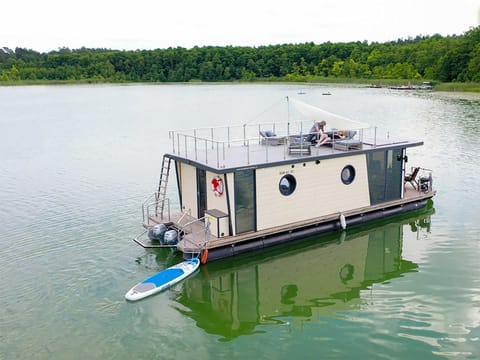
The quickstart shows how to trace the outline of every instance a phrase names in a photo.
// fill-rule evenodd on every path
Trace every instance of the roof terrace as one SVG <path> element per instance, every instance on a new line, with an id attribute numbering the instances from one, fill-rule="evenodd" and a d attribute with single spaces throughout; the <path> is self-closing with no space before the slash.
<path id="1" fill-rule="evenodd" d="M 304 121 L 279 123 L 247 124 L 236 126 L 194 129 L 169 132 L 172 149 L 172 155 L 199 163 L 216 170 L 253 166 L 263 166 L 271 163 L 304 161 L 309 158 L 344 156 L 353 152 L 363 152 L 379 148 L 390 147 L 408 147 L 422 145 L 422 141 L 413 141 L 392 139 L 388 133 L 380 134 L 376 128 L 363 128 L 353 129 L 355 135 L 347 141 L 340 139 L 332 139 L 329 143 L 316 148 L 305 140 L 312 125 L 312 120 Z M 276 136 L 264 137 L 259 134 L 267 130 L 273 132 Z M 326 131 L 330 136 L 337 130 Z"/>

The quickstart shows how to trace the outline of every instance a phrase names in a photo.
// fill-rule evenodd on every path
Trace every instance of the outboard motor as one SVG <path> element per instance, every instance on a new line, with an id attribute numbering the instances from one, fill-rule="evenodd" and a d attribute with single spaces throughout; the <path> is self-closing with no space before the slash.
<path id="1" fill-rule="evenodd" d="M 153 241 L 155 241 L 162 242 L 164 238 L 164 235 L 167 230 L 167 227 L 163 224 L 158 224 L 149 229 L 148 234 L 148 238 Z"/>
<path id="2" fill-rule="evenodd" d="M 178 234 L 176 230 L 172 229 L 165 232 L 164 237 L 163 244 L 168 245 L 174 245 L 178 243 Z"/>

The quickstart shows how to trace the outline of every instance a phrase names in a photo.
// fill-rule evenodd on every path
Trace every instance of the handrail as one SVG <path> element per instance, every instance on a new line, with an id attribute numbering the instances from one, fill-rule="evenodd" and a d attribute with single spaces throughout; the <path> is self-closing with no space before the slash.
<path id="1" fill-rule="evenodd" d="M 182 214 L 180 218 L 178 219 L 177 223 L 181 226 L 182 226 L 181 223 L 184 218 L 188 215 L 189 216 L 191 216 L 191 210 L 187 211 L 189 212 L 186 211 L 182 212 Z"/>
<path id="2" fill-rule="evenodd" d="M 225 159 L 225 149 L 236 143 L 248 148 L 250 144 L 258 142 L 259 138 L 259 133 L 261 129 L 274 129 L 278 136 L 284 136 L 287 138 L 293 134 L 309 134 L 303 130 L 311 125 L 311 120 L 301 120 L 292 122 L 275 122 L 248 124 L 229 126 L 225 126 L 169 131 L 172 142 L 172 146 L 173 152 L 186 157 L 190 156 L 196 160 L 202 157 L 202 150 L 206 159 L 202 159 L 208 164 L 210 159 L 208 158 L 209 150 L 214 150 L 211 156 L 216 157 L 217 168 Z M 373 133 L 373 144 L 376 145 L 378 135 L 376 128 L 366 128 L 364 129 L 349 129 L 352 130 L 357 130 L 360 140 L 363 141 L 364 131 L 370 129 Z"/>
<path id="3" fill-rule="evenodd" d="M 210 232 L 210 222 L 208 217 L 206 216 L 196 219 L 189 222 L 184 225 L 179 224 L 179 230 L 184 232 L 185 235 L 188 226 L 191 230 L 193 228 L 193 224 L 200 222 L 205 222 L 205 225 L 202 231 L 195 233 L 192 231 L 191 233 L 194 239 L 199 235 L 203 233 L 204 237 L 204 242 L 199 245 L 197 241 L 189 240 L 186 236 L 182 240 L 186 243 L 192 245 L 192 248 L 198 251 L 191 251 L 192 255 L 197 252 L 200 253 L 205 247 L 208 242 L 208 236 Z"/>
<path id="4" fill-rule="evenodd" d="M 171 130 L 169 132 L 169 138 L 174 139 L 176 135 L 187 135 L 202 140 L 206 139 L 210 142 L 226 142 L 227 144 L 231 141 L 235 141 L 235 136 L 238 140 L 242 140 L 259 138 L 259 133 L 262 129 L 274 131 L 278 136 L 287 136 L 294 133 L 308 134 L 305 130 L 306 128 L 310 128 L 312 124 L 312 120 L 299 120 L 295 121 L 258 123 L 212 127 Z M 349 130 L 360 130 L 360 128 L 352 128 Z M 328 131 L 339 130 L 335 128 L 332 128 Z"/>
<path id="5" fill-rule="evenodd" d="M 191 225 L 197 222 L 203 221 L 204 220 L 209 218 L 205 216 L 197 219 L 192 220 L 184 225 L 182 225 L 182 227 L 186 227 Z"/>
<path id="6" fill-rule="evenodd" d="M 173 130 L 169 132 L 173 154 L 219 169 L 230 167 L 248 166 L 255 162 L 262 162 L 267 163 L 279 160 L 279 151 L 272 152 L 272 147 L 267 141 L 262 155 L 256 145 L 260 143 L 261 138 L 259 131 L 275 129 L 276 137 L 284 137 L 287 141 L 284 153 L 284 159 L 290 156 L 288 149 L 288 142 L 294 136 L 307 135 L 312 124 L 312 120 L 295 120 L 287 122 L 278 122 L 260 123 L 179 130 Z M 378 147 L 388 146 L 410 142 L 410 140 L 403 140 L 391 137 L 389 133 L 376 127 L 368 127 L 366 128 L 349 128 L 343 130 L 353 130 L 357 132 L 354 139 L 367 146 L 361 149 L 374 149 Z M 340 140 L 332 139 L 331 152 L 339 150 L 332 145 Z M 327 128 L 327 132 L 339 130 L 334 128 Z M 230 152 L 233 147 L 234 156 L 230 156 Z M 343 151 L 350 151 L 349 147 Z"/>
<path id="7" fill-rule="evenodd" d="M 154 193 L 147 197 L 142 203 L 142 215 L 143 223 L 146 223 L 146 221 L 149 217 L 148 212 L 148 207 L 147 202 L 151 201 L 151 200 L 153 197 L 158 198 L 158 192 L 154 192 Z"/>
<path id="8" fill-rule="evenodd" d="M 138 242 L 138 240 L 141 236 L 145 235 L 148 231 L 148 229 L 145 229 L 133 238 L 134 240 L 134 241 Z"/>
<path id="9" fill-rule="evenodd" d="M 146 198 L 142 203 L 142 206 L 146 204 L 149 200 L 150 202 L 150 199 L 154 197 L 157 198 L 158 198 L 159 192 L 155 192 L 153 193 Z"/>
<path id="10" fill-rule="evenodd" d="M 158 216 L 158 209 L 159 205 L 163 203 L 163 208 L 165 208 L 165 203 L 167 206 L 167 218 L 169 222 L 171 218 L 170 203 L 170 198 L 159 199 L 159 192 L 155 192 L 147 198 L 142 204 L 142 215 L 144 223 L 148 223 L 151 216 Z M 150 208 L 155 207 L 155 210 L 151 213 Z M 153 202 L 151 201 L 154 196 L 155 200 Z M 161 215 L 163 220 L 163 212 Z"/>

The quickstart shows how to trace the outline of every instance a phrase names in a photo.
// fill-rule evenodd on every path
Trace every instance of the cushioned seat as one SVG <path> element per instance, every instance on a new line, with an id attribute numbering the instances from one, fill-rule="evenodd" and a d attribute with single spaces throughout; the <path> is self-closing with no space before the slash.
<path id="1" fill-rule="evenodd" d="M 289 144 L 288 151 L 289 149 L 289 155 L 292 155 L 296 154 L 301 155 L 310 155 L 311 153 L 311 144 L 309 143 L 303 142 L 305 143 L 293 143 Z"/>
<path id="2" fill-rule="evenodd" d="M 301 135 L 293 135 L 289 137 L 289 142 L 288 151 L 289 155 L 310 155 L 311 153 L 311 149 L 312 143 L 308 141 L 307 140 L 307 136 Z"/>
<path id="3" fill-rule="evenodd" d="M 358 140 L 354 139 L 343 139 L 333 142 L 333 148 L 337 150 L 342 150 L 346 151 L 352 149 L 361 149 L 362 147 L 362 142 Z"/>
<path id="4" fill-rule="evenodd" d="M 260 142 L 264 145 L 278 145 L 285 144 L 286 142 L 286 137 L 284 136 L 277 136 L 273 131 L 269 130 L 264 130 L 266 131 L 258 131 L 262 138 Z"/>
<path id="5" fill-rule="evenodd" d="M 356 136 L 357 131 L 353 130 L 347 130 L 345 131 L 344 132 L 344 138 L 341 138 L 335 139 L 335 131 L 332 132 L 328 135 L 334 140 L 329 141 L 328 144 L 332 145 L 334 149 L 348 151 L 346 150 L 355 149 L 361 149 L 362 147 L 362 143 L 360 140 L 354 139 L 355 134 Z"/>

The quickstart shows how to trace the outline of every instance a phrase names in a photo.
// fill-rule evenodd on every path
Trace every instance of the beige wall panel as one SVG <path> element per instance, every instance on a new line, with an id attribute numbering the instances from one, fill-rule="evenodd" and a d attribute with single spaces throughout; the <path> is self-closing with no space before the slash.
<path id="1" fill-rule="evenodd" d="M 310 162 L 295 164 L 293 169 L 291 164 L 270 168 L 258 169 L 256 173 L 257 207 L 257 220 L 258 230 L 264 229 L 293 222 L 305 220 L 334 213 L 339 213 L 349 209 L 361 207 L 369 205 L 369 194 L 365 155 L 360 155 L 323 160 L 318 164 Z M 279 180 L 287 173 L 291 173 L 296 179 L 297 183 L 296 190 L 289 196 L 282 195 L 279 191 Z M 340 178 L 341 170 L 347 165 L 352 165 L 356 171 L 355 181 L 349 185 L 343 184 Z"/>
<path id="2" fill-rule="evenodd" d="M 223 212 L 228 214 L 227 204 L 226 185 L 225 179 L 223 174 L 218 174 L 207 171 L 206 175 L 207 187 L 207 209 L 217 209 Z M 223 195 L 219 196 L 215 196 L 213 191 L 211 182 L 213 178 L 218 175 L 222 179 L 223 183 Z"/>
<path id="3" fill-rule="evenodd" d="M 182 200 L 183 210 L 187 211 L 191 211 L 191 215 L 196 219 L 198 212 L 197 208 L 196 175 L 196 168 L 192 166 L 187 164 L 181 163 L 181 178 Z"/>

